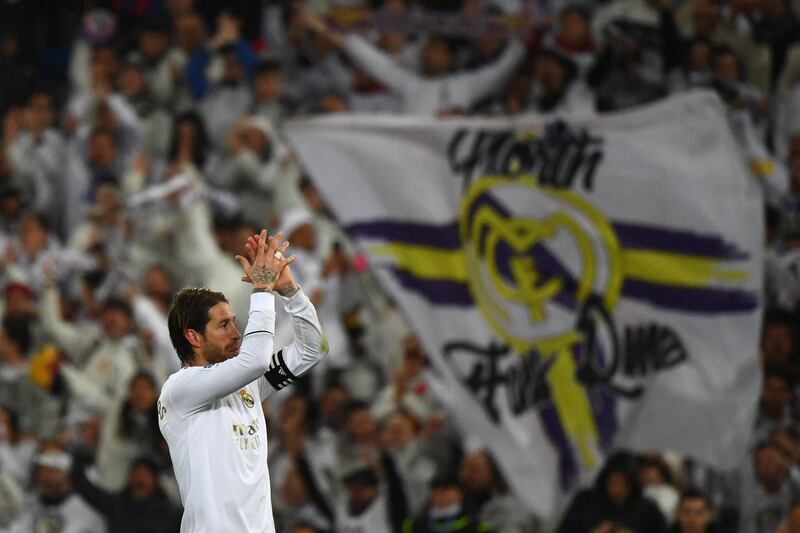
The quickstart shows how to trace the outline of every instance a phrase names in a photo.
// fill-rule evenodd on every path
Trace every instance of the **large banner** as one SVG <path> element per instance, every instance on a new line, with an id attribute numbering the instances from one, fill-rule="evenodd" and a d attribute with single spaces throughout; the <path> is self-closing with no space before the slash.
<path id="1" fill-rule="evenodd" d="M 751 177 L 727 125 L 722 105 L 712 93 L 695 91 L 637 111 L 579 121 L 532 116 L 496 119 L 438 119 L 421 117 L 341 116 L 293 122 L 287 135 L 338 219 L 368 257 L 383 284 L 403 309 L 445 383 L 458 422 L 491 446 L 516 493 L 533 509 L 546 514 L 563 502 L 563 495 L 593 472 L 611 447 L 682 452 L 724 469 L 742 464 L 760 384 L 757 350 L 762 286 L 763 212 L 761 190 Z"/>

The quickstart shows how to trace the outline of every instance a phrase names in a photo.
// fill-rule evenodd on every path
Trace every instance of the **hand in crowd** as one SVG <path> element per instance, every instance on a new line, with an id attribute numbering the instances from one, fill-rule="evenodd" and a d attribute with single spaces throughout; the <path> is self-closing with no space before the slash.
<path id="1" fill-rule="evenodd" d="M 334 30 L 318 15 L 312 10 L 312 9 L 305 7 L 307 8 L 300 8 L 302 13 L 302 19 L 305 26 L 310 30 L 317 35 L 325 37 L 330 43 L 337 47 L 341 47 L 343 45 L 344 37 L 340 32 Z"/>
<path id="2" fill-rule="evenodd" d="M 326 278 L 333 274 L 342 276 L 346 274 L 350 267 L 350 261 L 346 254 L 340 249 L 335 249 L 330 255 L 323 266 L 322 273 L 322 277 Z"/>
<path id="3" fill-rule="evenodd" d="M 215 49 L 232 44 L 240 39 L 240 32 L 241 22 L 229 12 L 223 11 L 219 16 L 217 20 L 217 31 L 210 41 L 210 46 Z"/>

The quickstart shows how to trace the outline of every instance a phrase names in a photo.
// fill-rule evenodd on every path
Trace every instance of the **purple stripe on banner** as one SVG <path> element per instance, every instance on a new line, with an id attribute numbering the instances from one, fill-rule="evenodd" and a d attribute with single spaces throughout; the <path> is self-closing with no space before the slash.
<path id="1" fill-rule="evenodd" d="M 456 222 L 439 226 L 435 225 L 395 221 L 375 221 L 373 222 L 352 224 L 346 227 L 346 232 L 353 237 L 370 238 L 368 237 L 385 239 L 389 241 L 430 246 L 445 249 L 452 250 L 460 248 L 460 241 L 458 223 Z"/>
<path id="2" fill-rule="evenodd" d="M 645 301 L 659 307 L 679 311 L 699 313 L 748 312 L 756 308 L 758 299 L 751 293 L 737 290 L 698 288 L 658 285 L 636 280 L 626 279 L 623 284 L 622 292 L 625 297 Z"/>
<path id="3" fill-rule="evenodd" d="M 721 236 L 669 229 L 646 225 L 615 222 L 613 226 L 623 249 L 648 249 L 721 259 L 736 260 L 748 259 L 750 255 L 732 243 L 724 240 Z M 425 245 L 447 249 L 457 249 L 461 246 L 458 223 L 435 225 L 396 221 L 375 221 L 347 226 L 347 232 L 355 237 L 374 237 L 402 243 Z M 490 194 L 486 193 L 476 200 L 471 207 L 468 217 L 472 218 L 479 207 L 489 205 L 502 216 L 507 218 L 510 213 Z M 484 241 L 488 232 L 484 231 L 481 237 L 480 250 L 482 254 Z"/>
<path id="4" fill-rule="evenodd" d="M 430 302 L 437 305 L 446 305 L 467 307 L 471 307 L 475 305 L 467 285 L 463 283 L 441 280 L 422 279 L 415 277 L 408 272 L 391 266 L 389 269 L 397 280 L 403 287 L 420 295 Z"/>
<path id="5" fill-rule="evenodd" d="M 652 226 L 624 223 L 613 223 L 614 229 L 623 249 L 648 249 L 721 259 L 736 260 L 748 259 L 750 255 L 746 252 L 737 248 L 735 244 L 725 241 L 721 236 L 695 233 L 690 231 L 681 231 Z"/>
<path id="6" fill-rule="evenodd" d="M 599 443 L 603 451 L 608 452 L 611 448 L 615 437 L 619 427 L 617 417 L 616 398 L 602 386 L 587 389 L 587 391 L 599 436 Z M 587 354 L 588 357 L 596 357 L 597 364 L 602 368 L 606 368 L 607 358 L 602 343 L 598 342 L 594 345 L 596 352 L 593 354 Z M 578 347 L 573 347 L 573 357 L 577 365 L 580 365 Z"/>
<path id="7" fill-rule="evenodd" d="M 548 406 L 538 409 L 539 419 L 544 427 L 547 437 L 559 451 L 559 473 L 560 485 L 563 490 L 567 491 L 572 488 L 577 480 L 578 470 L 578 465 L 573 450 L 562 425 L 556 410 L 554 406 Z"/>
<path id="8" fill-rule="evenodd" d="M 602 388 L 589 392 L 592 407 L 600 438 L 600 445 L 602 450 L 606 452 L 610 451 L 614 443 L 614 439 L 619 429 L 617 418 L 616 406 L 617 402 L 615 397 L 609 392 Z"/>

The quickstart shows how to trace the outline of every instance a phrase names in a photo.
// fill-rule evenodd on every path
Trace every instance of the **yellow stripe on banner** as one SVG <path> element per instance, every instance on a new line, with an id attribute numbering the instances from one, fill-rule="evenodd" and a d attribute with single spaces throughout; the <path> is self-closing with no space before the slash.
<path id="1" fill-rule="evenodd" d="M 623 250 L 622 259 L 624 277 L 657 284 L 693 287 L 706 287 L 716 282 L 740 282 L 747 280 L 747 273 L 742 270 L 721 268 L 721 260 L 713 259 L 707 259 L 694 256 L 647 250 Z"/>
<path id="2" fill-rule="evenodd" d="M 580 455 L 582 464 L 585 469 L 592 469 L 596 465 L 597 429 L 586 388 L 577 382 L 575 377 L 576 369 L 571 349 L 567 346 L 560 351 L 551 356 L 556 357 L 548 376 L 554 403 L 565 432 L 576 447 Z"/>
<path id="3" fill-rule="evenodd" d="M 437 279 L 464 283 L 468 281 L 466 261 L 462 250 L 447 250 L 421 245 L 398 244 L 374 245 L 369 251 L 375 255 L 395 258 L 397 267 L 408 272 L 417 278 L 426 279 Z"/>
<path id="4" fill-rule="evenodd" d="M 774 173 L 775 165 L 772 159 L 755 159 L 749 161 L 749 165 L 753 173 L 757 176 L 761 178 L 768 176 Z"/>

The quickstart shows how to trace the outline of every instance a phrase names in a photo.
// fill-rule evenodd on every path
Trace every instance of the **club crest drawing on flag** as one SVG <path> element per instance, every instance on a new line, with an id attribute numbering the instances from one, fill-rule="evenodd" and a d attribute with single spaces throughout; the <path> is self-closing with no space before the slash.
<path id="1" fill-rule="evenodd" d="M 746 442 L 746 430 L 736 429 L 709 443 L 693 437 L 718 423 L 720 415 L 748 426 L 758 385 L 756 347 L 760 306 L 761 221 L 758 190 L 741 162 L 729 165 L 736 148 L 732 137 L 718 133 L 725 123 L 718 102 L 706 94 L 697 94 L 618 119 L 582 126 L 561 121 L 522 125 L 499 122 L 426 123 L 367 126 L 354 118 L 311 124 L 289 131 L 299 154 L 316 154 L 304 160 L 349 235 L 366 251 L 374 270 L 414 325 L 435 367 L 445 375 L 456 399 L 452 405 L 462 425 L 480 429 L 518 493 L 536 511 L 549 512 L 560 496 L 546 494 L 537 481 L 518 476 L 535 456 L 550 457 L 557 467 L 551 470 L 543 460 L 530 472 L 556 476 L 553 485 L 569 491 L 587 473 L 595 470 L 611 447 L 625 445 L 638 449 L 674 449 L 723 466 L 737 462 Z M 415 150 L 425 169 L 419 177 L 409 171 L 408 159 Z M 668 128 L 697 124 L 695 135 L 677 136 Z M 653 133 L 674 143 L 665 148 L 647 140 Z M 365 195 L 357 202 L 347 196 L 354 190 Z M 666 200 L 683 202 L 665 209 Z M 471 406 L 477 405 L 485 418 L 480 418 Z M 632 195 L 621 202 L 619 191 Z M 504 428 L 502 437 L 490 428 Z"/>

